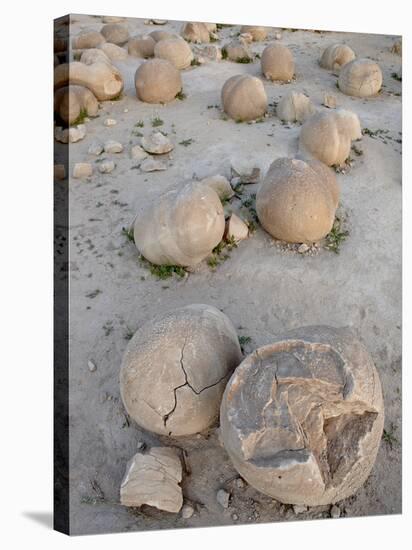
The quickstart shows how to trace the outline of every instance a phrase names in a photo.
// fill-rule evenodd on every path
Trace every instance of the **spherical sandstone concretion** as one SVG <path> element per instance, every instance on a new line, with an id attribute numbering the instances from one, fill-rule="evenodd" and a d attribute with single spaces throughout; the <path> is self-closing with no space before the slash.
<path id="1" fill-rule="evenodd" d="M 157 30 L 150 33 L 149 32 L 149 36 L 156 42 L 163 40 L 180 37 L 181 36 L 176 34 L 168 31 L 161 30 Z"/>
<path id="2" fill-rule="evenodd" d="M 294 75 L 294 61 L 292 53 L 289 49 L 281 44 L 269 44 L 264 50 L 261 57 L 261 66 L 263 75 L 268 79 L 275 81 L 290 81 Z"/>
<path id="3" fill-rule="evenodd" d="M 235 39 L 225 45 L 223 49 L 226 53 L 229 60 L 237 62 L 238 60 L 242 60 L 246 58 L 248 59 L 252 59 L 252 55 L 250 50 L 247 44 L 241 40 Z"/>
<path id="4" fill-rule="evenodd" d="M 181 36 L 186 40 L 190 42 L 201 43 L 206 43 L 210 42 L 210 34 L 208 28 L 205 23 L 197 22 L 188 22 L 184 24 L 181 32 Z"/>
<path id="5" fill-rule="evenodd" d="M 228 378 L 240 362 L 242 357 L 237 335 L 231 321 L 215 307 L 201 304 L 192 304 L 158 316 L 141 327 L 129 342 L 123 357 L 120 375 L 120 388 L 122 400 L 129 415 L 144 429 L 163 435 L 176 436 L 191 435 L 205 430 L 217 419 L 222 395 Z"/>
<path id="6" fill-rule="evenodd" d="M 164 59 L 172 63 L 179 70 L 189 67 L 193 58 L 193 53 L 188 43 L 180 38 L 168 39 L 157 42 L 154 49 L 154 56 L 157 58 Z"/>
<path id="7" fill-rule="evenodd" d="M 353 50 L 348 46 L 344 44 L 332 44 L 325 49 L 321 57 L 320 62 L 320 66 L 326 69 L 336 71 L 341 69 L 341 67 L 355 59 L 356 56 Z"/>
<path id="8" fill-rule="evenodd" d="M 179 70 L 169 61 L 162 59 L 153 59 L 143 63 L 137 70 L 135 74 L 135 84 L 137 97 L 142 101 L 149 103 L 167 103 L 173 100 L 182 89 L 182 80 Z"/>
<path id="9" fill-rule="evenodd" d="M 156 42 L 150 35 L 142 35 L 131 38 L 128 43 L 128 51 L 129 55 L 136 57 L 143 58 L 149 58 L 154 56 L 154 49 Z"/>
<path id="10" fill-rule="evenodd" d="M 145 209 L 136 219 L 134 225 L 134 241 L 141 254 L 152 263 L 158 265 L 166 265 L 193 266 L 199 263 L 209 255 L 222 239 L 225 227 L 224 211 L 218 195 L 212 188 L 194 183 L 188 183 L 180 189 L 174 189 L 165 193 L 154 203 Z"/>
<path id="11" fill-rule="evenodd" d="M 240 31 L 241 35 L 243 33 L 248 33 L 252 35 L 253 41 L 264 41 L 267 36 L 267 28 L 262 26 L 250 26 L 246 25 L 241 27 Z"/>
<path id="12" fill-rule="evenodd" d="M 295 122 L 295 121 L 302 122 L 305 120 L 315 112 L 315 108 L 310 99 L 305 94 L 292 91 L 283 96 L 279 102 L 276 109 L 277 116 L 283 121 L 290 122 L 288 121 Z"/>
<path id="13" fill-rule="evenodd" d="M 63 121 L 71 125 L 79 116 L 83 112 L 92 117 L 96 116 L 98 112 L 98 101 L 91 91 L 86 87 L 75 85 L 59 88 L 54 95 L 54 106 L 55 110 Z"/>
<path id="14" fill-rule="evenodd" d="M 248 121 L 262 117 L 267 112 L 267 96 L 262 82 L 259 78 L 249 75 L 235 75 L 226 81 L 222 89 L 221 98 L 223 109 L 231 118 L 237 121 Z"/>
<path id="15" fill-rule="evenodd" d="M 241 363 L 228 382 L 222 400 L 220 418 L 223 443 L 236 469 L 256 489 L 283 503 L 311 506 L 325 505 L 337 502 L 354 494 L 367 479 L 375 461 L 383 430 L 384 410 L 380 381 L 377 371 L 367 350 L 348 330 L 322 326 L 313 326 L 296 329 L 278 338 L 275 343 L 259 348 Z"/>
<path id="16" fill-rule="evenodd" d="M 99 47 L 105 40 L 104 36 L 99 32 L 95 31 L 82 31 L 76 36 L 72 40 L 72 48 L 75 50 L 79 49 L 80 50 Z"/>
<path id="17" fill-rule="evenodd" d="M 303 160 L 284 158 L 280 158 L 272 163 L 258 190 L 256 198 L 256 209 L 259 220 L 265 230 L 275 238 L 284 241 L 296 243 L 313 243 L 325 237 L 329 232 L 333 225 L 339 192 L 336 181 L 322 172 L 320 167 L 312 166 Z"/>
<path id="18" fill-rule="evenodd" d="M 118 23 L 114 23 L 112 24 L 107 24 L 103 26 L 100 32 L 105 37 L 106 41 L 117 45 L 122 45 L 126 43 L 129 39 L 129 32 L 126 26 Z"/>
<path id="19" fill-rule="evenodd" d="M 353 112 L 341 109 L 334 111 L 324 111 L 316 113 L 305 121 L 302 127 L 299 138 L 299 150 L 302 155 L 316 158 L 329 166 L 336 165 L 343 165 L 350 153 L 351 145 L 352 140 L 356 140 L 362 137 L 360 122 L 358 116 Z"/>
<path id="20" fill-rule="evenodd" d="M 338 87 L 344 94 L 357 97 L 368 97 L 377 94 L 381 88 L 383 79 L 382 72 L 378 64 L 370 59 L 355 59 L 343 67 L 340 72 L 338 80 Z"/>

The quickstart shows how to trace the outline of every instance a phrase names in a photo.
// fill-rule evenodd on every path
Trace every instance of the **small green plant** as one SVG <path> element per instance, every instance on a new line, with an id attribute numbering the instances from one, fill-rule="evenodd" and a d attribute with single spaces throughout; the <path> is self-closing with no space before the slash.
<path id="1" fill-rule="evenodd" d="M 398 81 L 402 81 L 402 78 L 395 72 L 394 72 L 391 74 L 392 78 L 393 78 Z"/>
<path id="2" fill-rule="evenodd" d="M 99 289 L 97 289 L 87 294 L 86 295 L 87 298 L 93 299 L 100 294 L 101 294 L 102 291 Z"/>
<path id="3" fill-rule="evenodd" d="M 391 426 L 389 431 L 385 429 L 384 430 L 383 429 L 382 440 L 386 442 L 392 451 L 392 449 L 394 444 L 395 444 L 399 443 L 397 439 L 394 434 L 396 428 L 392 422 Z"/>
<path id="4" fill-rule="evenodd" d="M 194 141 L 192 138 L 188 138 L 190 139 L 182 140 L 183 141 L 179 142 L 179 145 L 185 146 L 186 147 L 191 145 Z"/>
<path id="5" fill-rule="evenodd" d="M 129 241 L 134 243 L 134 237 L 133 230 L 131 229 L 126 229 L 124 226 L 122 229 L 122 234 L 126 236 L 126 237 Z"/>
<path id="6" fill-rule="evenodd" d="M 76 126 L 76 125 L 84 123 L 85 119 L 88 118 L 88 113 L 86 109 L 81 109 L 79 114 L 77 118 L 69 125 L 72 126 Z"/>
<path id="7" fill-rule="evenodd" d="M 207 108 L 208 109 L 216 108 L 217 110 L 219 107 L 219 105 L 208 105 Z"/>
<path id="8" fill-rule="evenodd" d="M 191 66 L 199 66 L 200 64 L 200 63 L 197 58 L 193 58 L 195 59 L 192 59 L 191 64 Z"/>
<path id="9" fill-rule="evenodd" d="M 176 95 L 175 97 L 180 100 L 183 100 L 187 98 L 187 95 L 182 91 L 184 90 L 180 90 Z"/>
<path id="10" fill-rule="evenodd" d="M 140 120 L 133 126 L 137 127 L 142 128 L 144 127 L 144 123 L 143 120 Z"/>
<path id="11" fill-rule="evenodd" d="M 118 101 L 122 99 L 123 98 L 123 94 L 121 91 L 119 94 L 110 100 L 111 101 Z"/>
<path id="12" fill-rule="evenodd" d="M 226 24 L 222 23 L 218 23 L 217 22 L 216 27 L 219 30 L 224 28 L 228 28 L 233 26 L 233 24 Z"/>
<path id="13" fill-rule="evenodd" d="M 227 260 L 230 256 L 229 252 L 234 248 L 237 248 L 237 244 L 233 236 L 223 240 L 213 249 L 212 253 L 207 260 L 207 263 L 212 270 L 215 270 L 218 265 Z"/>
<path id="14" fill-rule="evenodd" d="M 324 240 L 326 241 L 325 248 L 328 250 L 332 251 L 338 255 L 340 251 L 340 246 L 342 242 L 346 239 L 349 234 L 348 230 L 343 230 L 342 226 L 342 222 L 339 217 L 336 217 L 333 226 L 331 230 Z"/>
<path id="15" fill-rule="evenodd" d="M 133 135 L 137 137 L 143 137 L 144 134 L 139 131 L 135 130 L 132 131 L 132 135 Z"/>
<path id="16" fill-rule="evenodd" d="M 155 116 L 157 117 L 152 118 L 151 124 L 152 122 L 152 127 L 158 127 L 163 125 L 164 123 L 164 122 L 159 116 Z"/>
<path id="17" fill-rule="evenodd" d="M 251 343 L 252 340 L 250 336 L 239 336 L 238 338 L 242 353 L 244 353 L 246 345 Z"/>
<path id="18" fill-rule="evenodd" d="M 222 55 L 222 59 L 225 60 L 228 58 L 228 54 L 226 49 L 224 48 L 223 47 L 221 51 Z"/>
<path id="19" fill-rule="evenodd" d="M 352 151 L 358 156 L 362 156 L 363 154 L 363 150 L 359 149 L 355 144 L 352 144 Z"/>
<path id="20" fill-rule="evenodd" d="M 127 330 L 124 336 L 124 339 L 128 341 L 133 337 L 134 333 L 131 329 L 127 327 Z"/>
<path id="21" fill-rule="evenodd" d="M 246 64 L 252 63 L 253 61 L 253 59 L 247 56 L 242 56 L 244 57 L 238 57 L 236 60 L 237 63 Z"/>
<path id="22" fill-rule="evenodd" d="M 216 42 L 219 40 L 219 39 L 215 37 L 213 33 L 210 33 L 210 41 L 211 43 Z"/>
<path id="23" fill-rule="evenodd" d="M 186 271 L 183 267 L 174 265 L 157 265 L 153 264 L 146 259 L 142 255 L 139 258 L 141 265 L 148 269 L 152 275 L 157 277 L 160 281 L 171 277 L 176 275 L 182 278 L 186 275 Z"/>

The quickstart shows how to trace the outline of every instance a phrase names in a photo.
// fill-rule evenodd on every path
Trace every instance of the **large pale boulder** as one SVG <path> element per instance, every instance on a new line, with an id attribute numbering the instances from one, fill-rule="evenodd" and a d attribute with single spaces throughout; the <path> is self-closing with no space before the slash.
<path id="1" fill-rule="evenodd" d="M 222 395 L 228 378 L 241 360 L 242 356 L 236 332 L 229 318 L 213 306 L 201 304 L 192 304 L 160 315 L 145 324 L 134 334 L 127 347 L 123 357 L 120 375 L 120 389 L 123 402 L 129 415 L 144 429 L 163 435 L 180 436 L 195 434 L 208 428 L 217 420 Z"/>
<path id="2" fill-rule="evenodd" d="M 313 243 L 325 237 L 332 228 L 339 197 L 339 190 L 334 175 L 331 170 L 325 167 L 328 173 L 315 163 L 315 165 L 296 159 L 280 158 L 272 163 L 264 179 L 259 187 L 256 198 L 256 209 L 259 220 L 263 228 L 276 239 L 297 243 Z"/>
<path id="3" fill-rule="evenodd" d="M 182 38 L 178 34 L 163 30 L 155 30 L 157 31 L 152 31 L 149 35 L 155 42 L 159 42 L 161 40 L 173 39 L 178 38 Z"/>
<path id="4" fill-rule="evenodd" d="M 179 484 L 182 480 L 182 464 L 176 448 L 164 447 L 153 447 L 146 453 L 139 452 L 127 463 L 126 472 L 121 484 L 120 493 L 120 501 L 122 505 L 132 507 L 139 507 L 146 504 L 168 512 L 175 513 L 179 512 L 183 503 L 182 491 Z"/>
<path id="5" fill-rule="evenodd" d="M 112 99 L 118 96 L 123 91 L 123 79 L 121 74 L 115 67 L 108 63 L 103 61 L 99 61 L 89 65 L 79 62 L 72 62 L 68 64 L 62 64 L 57 66 L 54 71 L 54 82 L 55 88 L 59 88 L 68 84 L 75 84 L 84 86 L 90 89 L 98 100 L 102 101 Z"/>
<path id="6" fill-rule="evenodd" d="M 249 75 L 235 75 L 227 80 L 222 88 L 221 97 L 223 110 L 233 119 L 237 121 L 247 121 L 262 117 L 267 112 L 267 96 L 263 84 L 259 78 Z"/>
<path id="7" fill-rule="evenodd" d="M 126 26 L 122 24 L 118 23 L 110 23 L 104 25 L 101 29 L 101 33 L 106 41 L 118 45 L 122 45 L 126 43 L 129 39 L 129 32 Z"/>
<path id="8" fill-rule="evenodd" d="M 97 62 L 104 62 L 111 65 L 111 62 L 108 56 L 102 48 L 91 48 L 83 51 L 81 54 L 79 61 L 87 65 L 91 65 Z"/>
<path id="9" fill-rule="evenodd" d="M 268 79 L 274 81 L 289 81 L 293 78 L 295 67 L 292 52 L 284 45 L 276 43 L 267 46 L 263 51 L 261 58 L 261 67 L 263 75 Z"/>
<path id="10" fill-rule="evenodd" d="M 190 66 L 191 62 L 193 59 L 193 53 L 188 43 L 180 38 L 168 39 L 157 42 L 154 48 L 154 55 L 156 58 L 165 59 L 174 65 L 178 69 L 184 69 Z"/>
<path id="11" fill-rule="evenodd" d="M 143 58 L 149 58 L 154 56 L 154 49 L 156 42 L 151 35 L 140 35 L 130 39 L 128 43 L 128 51 L 129 55 L 136 57 Z"/>
<path id="12" fill-rule="evenodd" d="M 256 489 L 283 503 L 309 506 L 328 505 L 353 495 L 367 479 L 375 462 L 383 430 L 384 410 L 380 380 L 368 350 L 347 330 L 323 326 L 297 328 L 281 336 L 272 344 L 259 348 L 245 359 L 235 371 L 227 385 L 222 401 L 220 418 L 223 443 L 235 467 L 244 479 Z"/>
<path id="13" fill-rule="evenodd" d="M 360 123 L 358 116 L 353 112 L 341 109 L 334 111 L 325 111 L 316 113 L 305 121 L 302 127 L 299 138 L 299 151 L 302 156 L 316 158 L 329 166 L 336 165 L 340 166 L 344 164 L 350 153 L 352 140 L 361 139 L 362 135 Z"/>
<path id="14" fill-rule="evenodd" d="M 309 97 L 302 93 L 292 91 L 283 96 L 279 102 L 276 109 L 277 116 L 283 121 L 288 122 L 296 122 L 294 121 L 302 122 L 315 113 L 315 108 Z"/>
<path id="15" fill-rule="evenodd" d="M 377 94 L 381 88 L 383 79 L 382 72 L 378 64 L 370 59 L 356 59 L 348 63 L 341 69 L 338 80 L 338 87 L 344 94 L 359 97 L 369 97 Z"/>
<path id="16" fill-rule="evenodd" d="M 247 44 L 244 40 L 234 39 L 222 48 L 226 53 L 228 59 L 236 62 L 242 60 L 252 59 L 252 54 Z"/>
<path id="17" fill-rule="evenodd" d="M 240 28 L 240 33 L 247 33 L 251 35 L 253 39 L 253 41 L 262 41 L 266 39 L 267 35 L 267 28 L 262 26 L 251 26 L 245 25 Z"/>
<path id="18" fill-rule="evenodd" d="M 153 264 L 162 265 L 169 265 L 192 266 L 198 264 L 209 255 L 222 239 L 225 227 L 223 208 L 219 197 L 215 191 L 208 186 L 190 183 L 177 190 L 171 190 L 162 195 L 156 202 L 146 208 L 136 219 L 134 226 L 134 241 L 141 254 Z"/>
<path id="19" fill-rule="evenodd" d="M 202 43 L 206 43 L 210 42 L 210 34 L 207 26 L 205 23 L 193 22 L 188 22 L 183 25 L 181 33 L 182 37 L 189 42 Z"/>
<path id="20" fill-rule="evenodd" d="M 119 46 L 110 42 L 106 42 L 100 46 L 103 52 L 106 54 L 110 61 L 119 61 L 127 59 L 128 53 L 125 48 Z"/>
<path id="21" fill-rule="evenodd" d="M 74 85 L 63 87 L 57 90 L 54 95 L 54 108 L 62 120 L 68 124 L 72 124 L 78 118 L 81 113 L 85 113 L 89 116 L 93 117 L 97 115 L 98 111 L 98 102 L 96 98 L 90 90 L 82 86 Z"/>
<path id="22" fill-rule="evenodd" d="M 86 31 L 81 32 L 76 36 L 72 38 L 72 48 L 75 50 L 80 50 L 99 47 L 105 40 L 104 36 L 99 32 L 95 31 Z"/>
<path id="23" fill-rule="evenodd" d="M 325 49 L 321 57 L 319 62 L 321 67 L 331 70 L 335 71 L 339 71 L 344 65 L 355 59 L 356 56 L 354 51 L 348 46 L 344 44 L 337 43 L 329 46 Z"/>
<path id="24" fill-rule="evenodd" d="M 167 103 L 173 100 L 182 88 L 182 79 L 179 71 L 173 64 L 166 60 L 158 58 L 142 63 L 135 73 L 135 84 L 137 97 L 142 101 L 149 103 Z"/>

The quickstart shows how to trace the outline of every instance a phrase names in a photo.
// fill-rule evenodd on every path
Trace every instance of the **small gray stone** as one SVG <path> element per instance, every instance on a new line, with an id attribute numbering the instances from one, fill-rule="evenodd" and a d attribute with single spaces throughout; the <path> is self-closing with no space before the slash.
<path id="1" fill-rule="evenodd" d="M 239 517 L 235 512 L 233 515 L 232 513 L 232 518 L 235 522 L 236 521 L 240 518 Z"/>
<path id="2" fill-rule="evenodd" d="M 162 161 L 156 160 L 150 158 L 142 162 L 140 167 L 143 172 L 149 172 L 166 170 L 167 169 L 167 165 Z"/>
<path id="3" fill-rule="evenodd" d="M 88 150 L 88 154 L 97 156 L 101 154 L 103 152 L 104 148 L 103 144 L 97 141 L 95 141 L 91 143 Z"/>
<path id="4" fill-rule="evenodd" d="M 89 163 L 77 163 L 74 165 L 73 172 L 73 177 L 79 179 L 85 178 L 91 176 L 93 172 L 93 166 Z"/>
<path id="5" fill-rule="evenodd" d="M 173 145 L 169 139 L 160 132 L 153 132 L 148 136 L 142 137 L 141 143 L 142 147 L 149 153 L 154 154 L 164 154 L 169 152 L 173 149 Z"/>
<path id="6" fill-rule="evenodd" d="M 131 152 L 131 158 L 135 160 L 143 160 L 147 158 L 148 154 L 141 146 L 137 145 L 136 145 L 132 147 Z"/>
<path id="7" fill-rule="evenodd" d="M 61 127 L 56 127 L 54 133 L 56 141 L 63 143 L 74 143 L 84 138 L 86 134 L 86 126 L 83 124 L 78 124 L 80 125 L 64 129 Z"/>
<path id="8" fill-rule="evenodd" d="M 334 504 L 331 508 L 330 512 L 330 516 L 335 519 L 339 518 L 341 514 L 341 511 L 339 507 L 335 505 Z"/>
<path id="9" fill-rule="evenodd" d="M 307 511 L 307 506 L 301 505 L 294 505 L 293 508 L 294 513 L 297 515 L 303 513 Z"/>
<path id="10" fill-rule="evenodd" d="M 228 508 L 229 505 L 230 495 L 228 492 L 223 489 L 219 489 L 217 492 L 216 497 L 217 502 L 224 508 Z"/>
<path id="11" fill-rule="evenodd" d="M 94 362 L 90 360 L 88 362 L 88 367 L 90 372 L 95 372 L 97 368 Z"/>
<path id="12" fill-rule="evenodd" d="M 119 142 L 114 141 L 112 140 L 107 141 L 104 146 L 104 151 L 109 154 L 121 153 L 123 150 L 123 145 Z"/>
<path id="13" fill-rule="evenodd" d="M 299 246 L 298 251 L 301 254 L 306 253 L 309 249 L 310 247 L 305 243 L 304 243 Z"/>
<path id="14" fill-rule="evenodd" d="M 192 505 L 188 504 L 184 504 L 181 511 L 182 518 L 187 519 L 188 519 L 192 517 L 194 513 L 194 509 Z"/>
<path id="15" fill-rule="evenodd" d="M 113 126 L 117 124 L 117 122 L 116 120 L 111 118 L 107 118 L 104 122 L 104 125 L 108 127 Z"/>
<path id="16" fill-rule="evenodd" d="M 245 484 L 244 480 L 240 477 L 236 479 L 236 485 L 238 488 L 242 488 L 246 485 Z"/>
<path id="17" fill-rule="evenodd" d="M 335 109 L 337 106 L 337 97 L 332 94 L 328 94 L 326 93 L 324 94 L 323 105 L 329 108 Z"/>
<path id="18" fill-rule="evenodd" d="M 114 170 L 115 166 L 115 165 L 114 161 L 109 160 L 105 160 L 99 164 L 99 172 L 102 173 L 110 173 Z"/>

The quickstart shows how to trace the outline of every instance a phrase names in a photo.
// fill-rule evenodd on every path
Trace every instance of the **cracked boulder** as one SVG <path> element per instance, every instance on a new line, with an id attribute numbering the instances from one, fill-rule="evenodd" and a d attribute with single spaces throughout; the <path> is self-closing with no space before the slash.
<path id="1" fill-rule="evenodd" d="M 275 238 L 283 241 L 295 243 L 312 243 L 318 241 L 327 235 L 332 228 L 339 199 L 339 189 L 335 175 L 332 170 L 318 161 L 305 161 L 298 159 L 280 158 L 272 163 L 258 190 L 256 198 L 256 209 L 259 220 L 265 230 Z"/>
<path id="2" fill-rule="evenodd" d="M 179 512 L 183 503 L 182 491 L 179 484 L 182 479 L 182 466 L 180 458 L 176 449 L 167 447 L 154 447 L 144 454 L 139 452 L 128 462 L 125 475 L 122 481 L 120 491 L 120 501 L 122 505 L 132 507 L 139 507 L 145 504 L 173 513 Z"/>
<path id="3" fill-rule="evenodd" d="M 309 506 L 328 505 L 353 495 L 367 479 L 375 461 L 383 430 L 384 412 L 380 381 L 377 371 L 367 350 L 348 330 L 322 326 L 300 328 L 286 333 L 274 343 L 258 349 L 244 360 L 234 373 L 227 385 L 222 401 L 220 419 L 224 445 L 236 469 L 256 489 L 283 503 Z"/>
<path id="4" fill-rule="evenodd" d="M 240 362 L 242 357 L 237 335 L 232 323 L 224 314 L 214 307 L 202 304 L 192 304 L 158 316 L 141 327 L 129 342 L 123 358 L 120 375 L 120 387 L 122 399 L 128 414 L 144 429 L 163 435 L 176 436 L 190 435 L 203 431 L 212 425 L 218 417 L 221 398 L 229 376 Z"/>
<path id="5" fill-rule="evenodd" d="M 193 266 L 205 259 L 220 242 L 224 234 L 225 224 L 223 207 L 217 193 L 211 187 L 194 182 L 186 184 L 182 188 L 170 190 L 162 195 L 153 203 L 147 206 L 136 218 L 134 226 L 134 241 L 141 254 L 152 263 L 158 265 L 176 265 L 184 267 Z"/>
<path id="6" fill-rule="evenodd" d="M 326 110 L 316 113 L 305 121 L 302 127 L 299 138 L 299 151 L 300 155 L 306 158 L 315 158 L 329 166 L 337 165 L 342 166 L 350 154 L 351 146 L 353 140 L 361 139 L 362 135 L 360 123 L 358 116 L 354 113 L 347 110 L 339 109 L 335 111 L 328 111 Z"/>
<path id="7" fill-rule="evenodd" d="M 383 78 L 381 69 L 377 63 L 369 59 L 356 59 L 343 66 L 340 72 L 338 80 L 338 87 L 344 94 L 357 97 L 367 97 L 375 95 L 379 92 L 382 86 Z"/>
<path id="8" fill-rule="evenodd" d="M 338 71 L 346 64 L 354 60 L 356 56 L 354 51 L 347 45 L 337 43 L 339 44 L 333 44 L 327 47 L 324 51 L 321 57 L 319 62 L 320 66 L 324 68 L 329 70 Z"/>
<path id="9" fill-rule="evenodd" d="M 267 96 L 262 82 L 259 78 L 246 74 L 244 75 L 236 75 L 229 78 L 222 87 L 221 96 L 222 107 L 225 113 L 231 118 L 237 121 L 248 121 L 263 117 L 267 110 L 268 105 Z"/>

